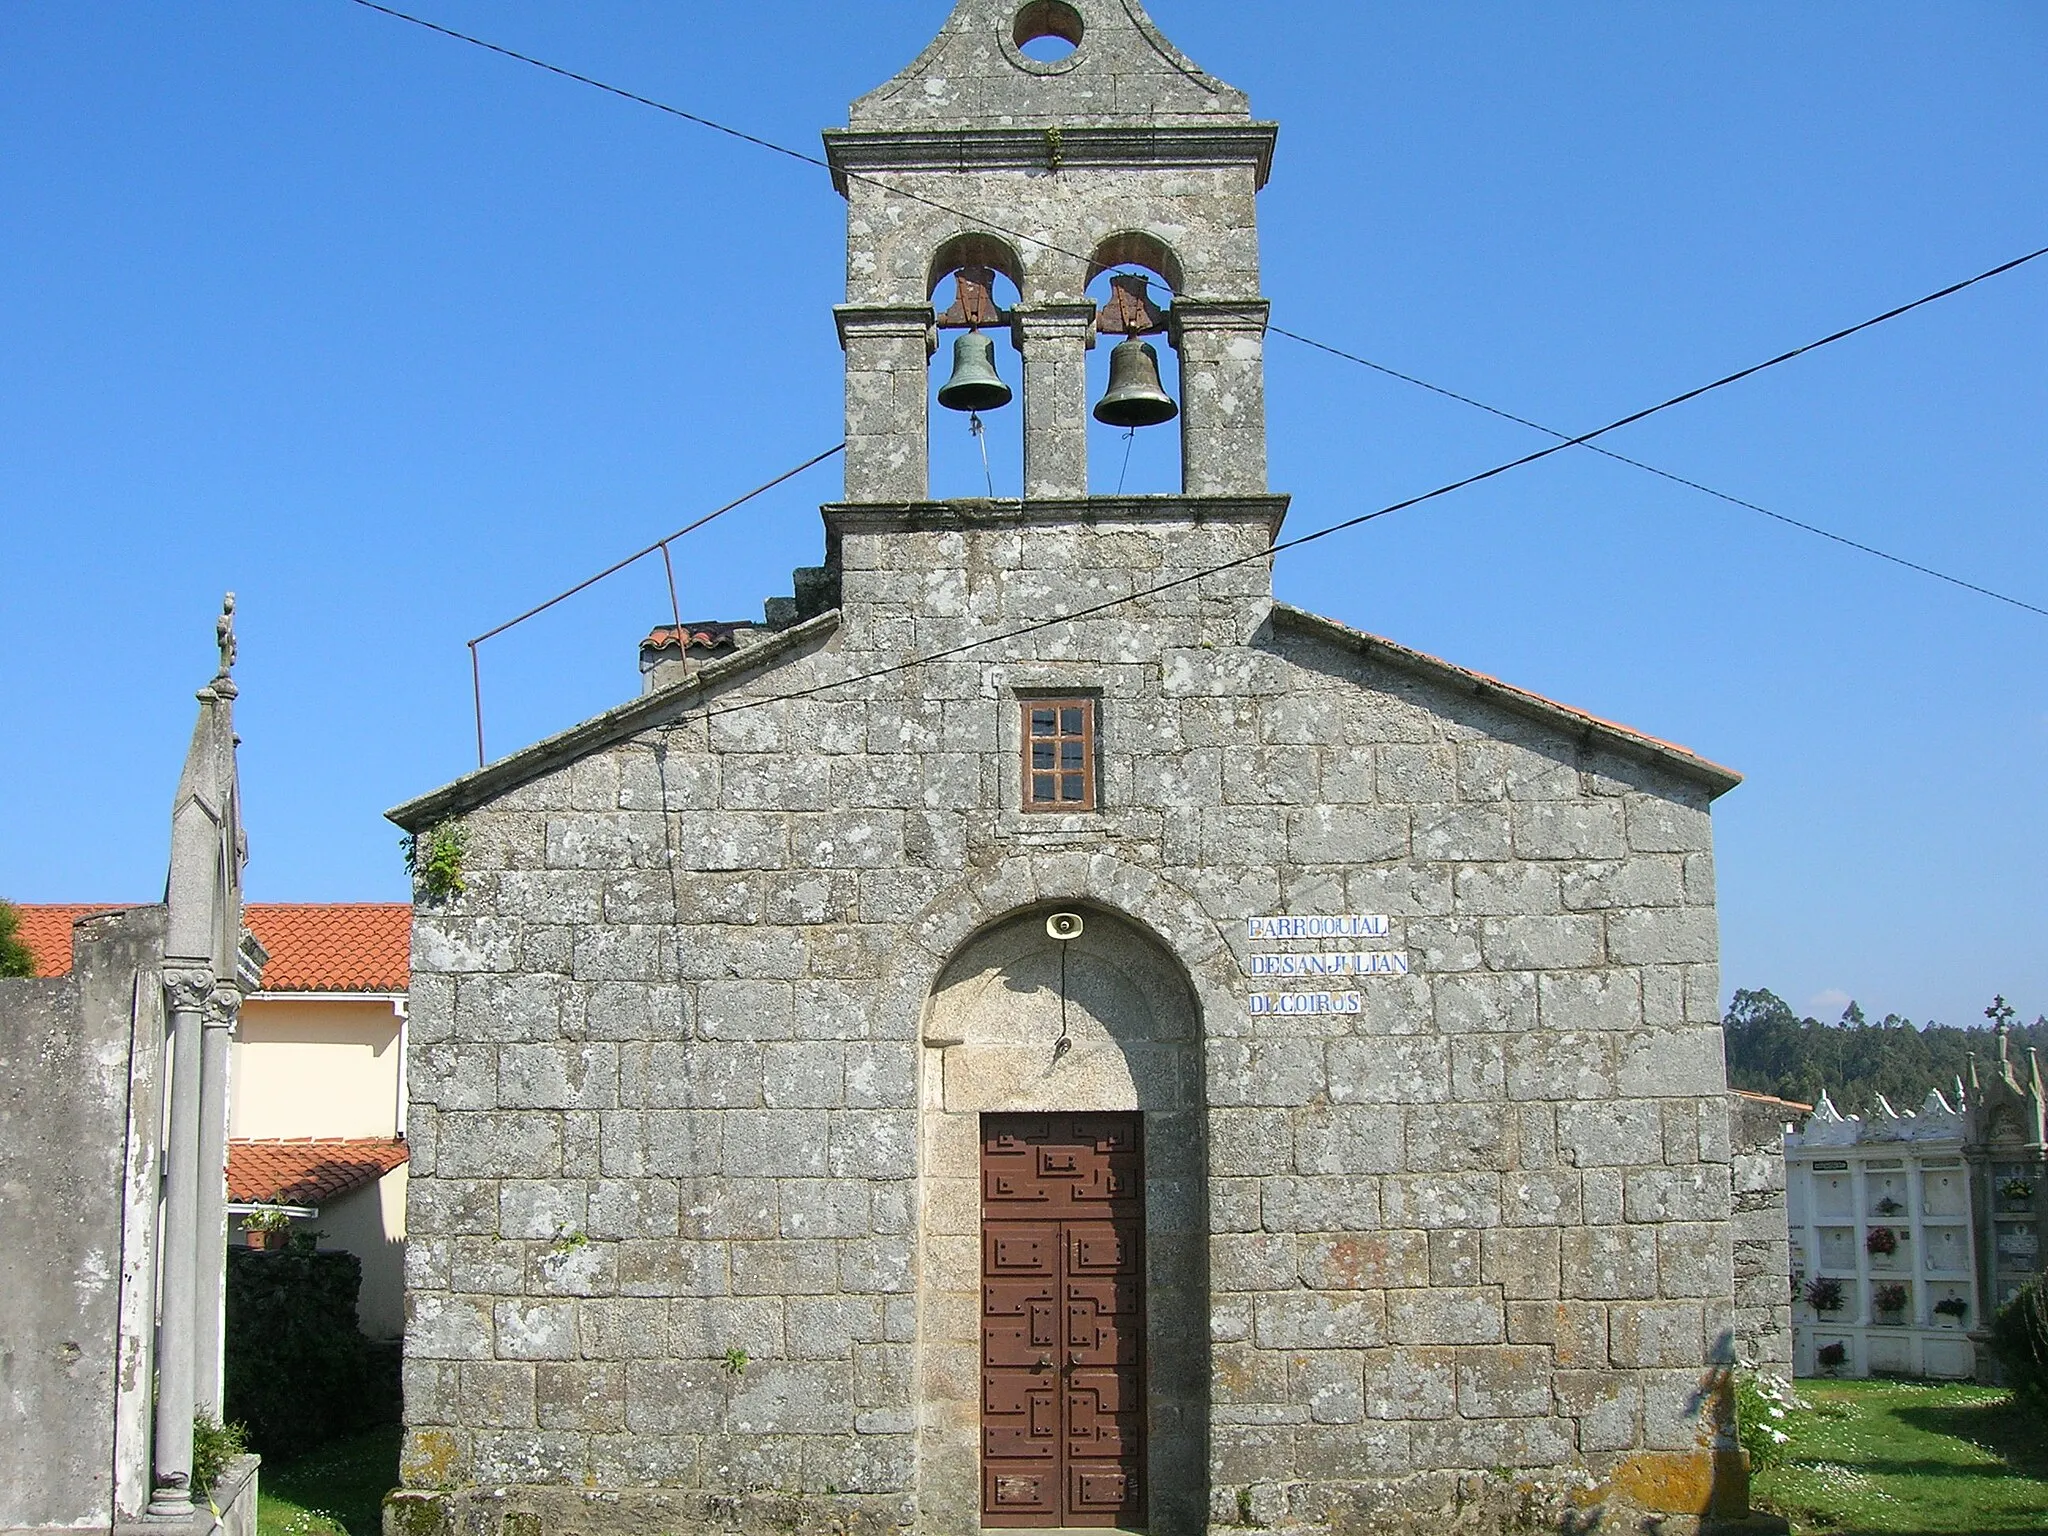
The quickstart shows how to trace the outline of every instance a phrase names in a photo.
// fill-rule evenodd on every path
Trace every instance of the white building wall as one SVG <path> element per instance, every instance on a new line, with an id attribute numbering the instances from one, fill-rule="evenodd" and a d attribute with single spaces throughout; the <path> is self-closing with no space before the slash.
<path id="1" fill-rule="evenodd" d="M 1967 1169 L 1963 1155 L 1964 1120 L 1936 1093 L 1917 1114 L 1843 1118 L 1824 1097 L 1804 1133 L 1787 1136 L 1788 1216 L 1794 1275 L 1794 1365 L 1799 1375 L 1883 1373 L 1961 1380 L 1974 1374 L 1974 1349 L 1966 1333 L 1981 1323 Z M 1842 1291 L 1840 1308 L 1821 1313 L 1808 1298 L 1813 1280 L 1834 1279 Z M 1894 1288 L 1904 1289 L 1904 1305 L 1890 1312 L 1877 1305 Z M 1871 1233 L 1882 1230 L 1892 1234 L 1892 1252 L 1873 1251 Z M 1968 1308 L 1962 1317 L 1935 1312 L 1938 1303 L 1958 1299 Z M 1822 1365 L 1820 1355 L 1838 1345 L 1844 1358 L 1833 1368 Z"/>

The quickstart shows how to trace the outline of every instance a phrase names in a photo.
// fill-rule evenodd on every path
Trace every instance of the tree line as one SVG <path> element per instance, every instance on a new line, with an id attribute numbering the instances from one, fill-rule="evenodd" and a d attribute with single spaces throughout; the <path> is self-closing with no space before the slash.
<path id="1" fill-rule="evenodd" d="M 1959 1027 L 1929 1021 L 1922 1026 L 1893 1013 L 1871 1023 L 1853 1000 L 1835 1024 L 1801 1016 L 1769 990 L 1738 990 L 1724 1020 L 1729 1086 L 1812 1104 L 1824 1089 L 1842 1114 L 1869 1114 L 1880 1094 L 1900 1113 L 1918 1110 L 1930 1089 L 1937 1089 L 1953 1104 L 1957 1077 L 1967 1078 L 1968 1058 L 1974 1051 L 1982 1075 L 1995 1068 L 1997 1049 L 1993 1023 Z M 1992 1004 L 2011 1020 L 2010 1053 L 2023 1072 L 2029 1046 L 2048 1054 L 2048 1016 L 2020 1024 L 2001 997 Z"/>

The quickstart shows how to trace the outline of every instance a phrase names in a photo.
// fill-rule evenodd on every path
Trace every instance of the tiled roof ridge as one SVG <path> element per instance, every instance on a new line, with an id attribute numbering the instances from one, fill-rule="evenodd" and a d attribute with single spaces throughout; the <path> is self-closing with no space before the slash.
<path id="1" fill-rule="evenodd" d="M 228 1143 L 228 1197 L 238 1204 L 306 1205 L 329 1201 L 373 1183 L 409 1160 L 409 1146 L 397 1137 L 280 1139 L 234 1138 Z"/>
<path id="2" fill-rule="evenodd" d="M 260 985 L 267 992 L 325 992 L 391 995 L 408 991 L 411 906 L 402 902 L 270 903 L 246 903 L 244 920 L 271 954 Z M 36 959 L 36 975 L 47 978 L 68 975 L 72 961 L 72 927 L 78 919 L 98 913 L 125 910 L 136 903 L 16 904 L 21 920 L 20 936 Z"/>

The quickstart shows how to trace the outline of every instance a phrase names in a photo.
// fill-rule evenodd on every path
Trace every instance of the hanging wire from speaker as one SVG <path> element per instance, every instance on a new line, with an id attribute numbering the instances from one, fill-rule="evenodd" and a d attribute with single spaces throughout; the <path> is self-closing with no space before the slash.
<path id="1" fill-rule="evenodd" d="M 1054 912 L 1046 921 L 1046 933 L 1058 944 L 1060 960 L 1059 996 L 1061 1028 L 1053 1050 L 1053 1060 L 1056 1065 L 1072 1048 L 1069 1020 L 1068 977 L 1068 946 L 1084 932 L 1085 924 L 1080 914 L 1072 912 Z"/>

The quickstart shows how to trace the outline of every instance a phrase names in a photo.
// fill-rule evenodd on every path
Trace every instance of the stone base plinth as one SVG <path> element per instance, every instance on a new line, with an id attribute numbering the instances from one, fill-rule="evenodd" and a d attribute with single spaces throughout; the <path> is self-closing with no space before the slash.
<path id="1" fill-rule="evenodd" d="M 809 1536 L 907 1536 L 914 1522 L 914 1501 L 907 1495 L 799 1495 L 771 1492 L 736 1494 L 660 1488 L 595 1490 L 561 1487 L 497 1487 L 450 1490 L 399 1490 L 385 1498 L 382 1536 L 550 1536 L 573 1531 L 582 1536 L 643 1536 L 654 1530 L 666 1536 L 755 1536 L 784 1536 L 797 1531 Z"/>
<path id="2" fill-rule="evenodd" d="M 1747 1453 L 1702 1451 L 1646 1452 L 1627 1457 L 1603 1480 L 1564 1468 L 1520 1476 L 1505 1473 L 1431 1472 L 1385 1481 L 1269 1484 L 1215 1490 L 1207 1536 L 1508 1536 L 1512 1533 L 1598 1531 L 1604 1536 L 1787 1536 L 1783 1518 L 1749 1511 Z"/>

